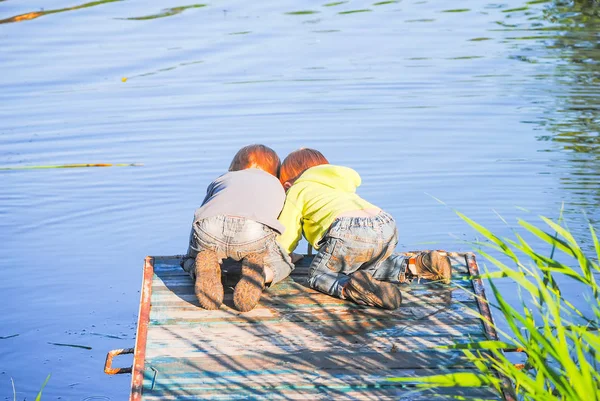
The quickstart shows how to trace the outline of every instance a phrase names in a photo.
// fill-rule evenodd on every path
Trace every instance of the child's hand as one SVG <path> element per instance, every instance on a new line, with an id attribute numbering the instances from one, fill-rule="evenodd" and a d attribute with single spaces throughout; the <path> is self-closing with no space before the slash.
<path id="1" fill-rule="evenodd" d="M 300 254 L 298 254 L 293 252 L 289 254 L 291 255 L 290 256 L 293 264 L 294 263 L 295 264 L 296 263 L 302 259 L 303 259 L 304 255 Z"/>

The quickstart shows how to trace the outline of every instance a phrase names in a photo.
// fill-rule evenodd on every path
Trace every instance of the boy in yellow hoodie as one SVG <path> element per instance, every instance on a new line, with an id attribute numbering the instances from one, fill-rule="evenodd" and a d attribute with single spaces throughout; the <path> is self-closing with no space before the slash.
<path id="1" fill-rule="evenodd" d="M 314 258 L 309 270 L 309 285 L 320 291 L 342 299 L 349 299 L 359 304 L 390 309 L 397 309 L 401 303 L 401 293 L 396 283 L 415 277 L 438 280 L 449 282 L 451 274 L 450 261 L 445 254 L 436 251 L 419 253 L 409 267 L 408 259 L 398 255 L 392 255 L 397 244 L 397 229 L 393 217 L 357 195 L 356 189 L 362 181 L 357 172 L 347 167 L 330 165 L 325 157 L 317 150 L 304 148 L 293 152 L 282 162 L 280 173 L 280 181 L 286 191 L 286 201 L 278 220 L 287 228 L 278 239 L 284 250 L 291 254 L 303 234 L 307 240 L 318 252 Z"/>

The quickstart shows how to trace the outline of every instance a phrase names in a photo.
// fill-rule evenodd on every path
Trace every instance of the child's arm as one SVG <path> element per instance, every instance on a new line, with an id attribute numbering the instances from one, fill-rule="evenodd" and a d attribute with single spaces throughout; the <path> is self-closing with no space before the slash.
<path id="1" fill-rule="evenodd" d="M 285 202 L 282 210 L 278 219 L 280 223 L 282 223 L 285 228 L 284 233 L 277 238 L 279 242 L 287 253 L 290 254 L 296 247 L 298 242 L 302 236 L 302 212 L 288 197 Z"/>

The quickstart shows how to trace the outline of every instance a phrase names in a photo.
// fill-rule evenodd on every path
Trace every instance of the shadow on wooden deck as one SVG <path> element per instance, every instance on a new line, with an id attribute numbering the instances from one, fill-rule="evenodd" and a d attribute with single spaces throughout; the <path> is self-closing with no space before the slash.
<path id="1" fill-rule="evenodd" d="M 401 286 L 404 299 L 403 306 L 394 312 L 360 306 L 319 293 L 309 288 L 306 282 L 309 259 L 302 260 L 291 277 L 267 290 L 256 309 L 243 314 L 232 308 L 232 290 L 240 271 L 233 265 L 224 263 L 226 289 L 225 305 L 216 311 L 203 310 L 198 305 L 194 293 L 192 280 L 179 268 L 179 258 L 155 258 L 153 267 L 152 292 L 144 359 L 142 400 L 244 399 L 321 399 L 364 400 L 388 399 L 423 400 L 451 399 L 457 395 L 490 399 L 501 399 L 493 390 L 455 387 L 433 391 L 387 381 L 391 377 L 411 377 L 475 369 L 460 352 L 432 348 L 436 346 L 487 339 L 484 325 L 477 315 L 479 310 L 464 255 L 454 255 L 453 260 L 453 283 L 448 286 L 427 282 Z"/>

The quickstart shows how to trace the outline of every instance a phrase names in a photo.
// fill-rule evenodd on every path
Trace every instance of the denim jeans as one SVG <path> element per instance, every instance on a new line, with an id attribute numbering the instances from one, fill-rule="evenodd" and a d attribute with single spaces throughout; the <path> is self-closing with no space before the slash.
<path id="1" fill-rule="evenodd" d="M 274 275 L 272 285 L 286 278 L 294 268 L 290 258 L 276 240 L 278 233 L 266 225 L 241 217 L 218 215 L 194 222 L 190 235 L 188 251 L 182 262 L 182 268 L 193 276 L 194 272 L 194 263 L 196 255 L 203 250 L 210 250 L 216 253 L 219 262 L 226 258 L 231 258 L 240 262 L 246 255 L 258 253 L 264 255 L 264 265 L 272 270 Z"/>
<path id="2" fill-rule="evenodd" d="M 370 272 L 376 280 L 397 282 L 405 258 L 400 255 L 392 254 L 398 242 L 396 225 L 392 216 L 381 211 L 378 215 L 371 217 L 345 217 L 337 218 L 332 224 L 327 233 L 320 242 L 321 246 L 310 267 L 309 278 L 309 284 L 312 288 L 342 299 L 342 288 L 350 279 L 349 275 L 359 270 L 364 270 Z"/>

